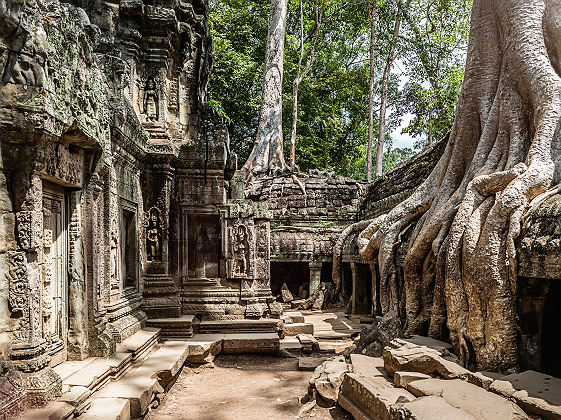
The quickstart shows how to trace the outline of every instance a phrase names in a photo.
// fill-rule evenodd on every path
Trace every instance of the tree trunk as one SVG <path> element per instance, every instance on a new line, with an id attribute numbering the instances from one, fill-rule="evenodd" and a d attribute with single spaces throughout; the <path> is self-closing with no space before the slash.
<path id="1" fill-rule="evenodd" d="M 270 172 L 276 168 L 286 168 L 283 152 L 282 115 L 282 89 L 285 31 L 287 12 L 287 0 L 271 0 L 271 7 L 264 70 L 262 97 L 256 140 L 252 152 L 243 168 L 246 178 L 246 182 L 250 182 L 255 179 Z"/>
<path id="2" fill-rule="evenodd" d="M 374 50 L 376 38 L 375 37 L 375 25 L 374 21 L 375 7 L 371 7 L 370 0 L 368 0 L 367 3 L 370 26 L 369 71 L 369 122 L 368 135 L 367 158 L 367 181 L 372 182 L 372 155 L 374 132 L 374 97 L 375 57 L 375 50 Z"/>
<path id="3" fill-rule="evenodd" d="M 304 54 L 304 36 L 303 13 L 303 4 L 301 0 L 300 5 L 300 53 L 296 77 L 293 83 L 293 108 L 292 123 L 291 138 L 290 165 L 292 169 L 296 168 L 295 154 L 297 129 L 298 107 L 298 93 L 300 84 L 312 68 L 315 54 L 315 47 L 319 38 L 322 20 L 323 9 L 325 5 L 325 0 L 320 6 L 316 6 L 316 26 L 314 36 L 311 47 L 308 62 L 304 72 L 301 72 L 302 61 Z"/>
<path id="4" fill-rule="evenodd" d="M 389 79 L 394 58 L 394 53 L 400 29 L 402 12 L 400 7 L 397 12 L 393 34 L 389 52 L 387 58 L 382 80 L 380 105 L 379 122 L 379 134 L 377 147 L 375 175 L 378 177 L 382 175 L 383 152 L 385 136 L 386 115 Z"/>
<path id="5" fill-rule="evenodd" d="M 531 200 L 540 200 L 553 181 L 560 181 L 561 157 L 555 152 L 561 140 L 558 131 L 561 120 L 561 6 L 558 0 L 474 0 L 465 75 L 455 121 L 445 152 L 431 174 L 411 196 L 388 213 L 380 225 L 370 226 L 359 235 L 358 243 L 362 256 L 369 259 L 377 252 L 381 278 L 383 311 L 397 307 L 399 298 L 395 293 L 396 271 L 394 256 L 400 233 L 416 219 L 403 266 L 405 287 L 407 331 L 439 337 L 447 333 L 465 365 L 484 370 L 512 371 L 518 368 L 517 339 L 517 271 L 515 241 L 520 231 L 520 221 Z"/>

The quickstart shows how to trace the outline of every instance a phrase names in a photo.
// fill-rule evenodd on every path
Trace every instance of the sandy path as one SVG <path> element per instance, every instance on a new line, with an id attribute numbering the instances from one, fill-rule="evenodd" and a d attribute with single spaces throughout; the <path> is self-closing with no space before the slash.
<path id="1" fill-rule="evenodd" d="M 303 418 L 348 420 L 352 418 L 339 407 L 330 409 L 316 407 L 306 416 L 298 417 L 298 413 L 302 405 L 300 401 L 307 393 L 308 381 L 312 372 L 297 371 L 297 358 L 281 358 L 273 356 L 255 355 L 222 355 L 215 360 L 214 367 L 185 367 L 174 386 L 164 398 L 163 403 L 146 418 L 153 420 L 170 420 L 175 419 L 208 420 L 278 420 Z"/>

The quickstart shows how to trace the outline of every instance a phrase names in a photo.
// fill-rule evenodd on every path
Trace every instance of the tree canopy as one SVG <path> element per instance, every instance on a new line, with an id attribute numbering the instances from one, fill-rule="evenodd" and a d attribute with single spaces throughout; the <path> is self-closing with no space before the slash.
<path id="1" fill-rule="evenodd" d="M 303 172 L 316 168 L 359 179 L 366 178 L 366 149 L 368 138 L 368 108 L 370 27 L 366 0 L 303 0 L 304 48 L 304 64 L 307 59 L 314 39 L 317 7 L 324 6 L 320 34 L 315 46 L 313 67 L 299 85 L 296 148 L 296 164 Z M 410 148 L 395 148 L 393 137 L 402 130 L 417 139 L 415 146 L 417 150 L 444 136 L 451 128 L 462 80 L 471 0 L 450 0 L 434 3 L 428 0 L 412 0 L 405 5 L 399 0 L 369 0 L 375 6 L 376 56 L 374 72 L 375 108 L 379 107 L 380 84 L 391 39 L 398 6 L 402 5 L 404 13 L 389 84 L 386 146 L 383 162 L 384 171 L 390 170 L 394 165 L 415 152 Z M 209 84 L 210 104 L 221 113 L 229 124 L 232 150 L 238 154 L 240 162 L 244 162 L 252 149 L 258 122 L 270 0 L 210 0 L 210 18 L 215 50 L 215 67 Z M 297 75 L 300 53 L 300 0 L 289 0 L 285 47 L 283 98 L 283 130 L 285 156 L 290 149 L 293 82 Z M 375 137 L 378 136 L 378 121 L 374 120 Z M 404 124 L 405 116 L 411 122 Z"/>

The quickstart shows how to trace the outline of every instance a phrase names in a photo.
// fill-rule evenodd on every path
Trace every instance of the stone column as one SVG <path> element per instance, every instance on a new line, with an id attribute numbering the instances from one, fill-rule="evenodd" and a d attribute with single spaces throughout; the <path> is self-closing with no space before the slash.
<path id="1" fill-rule="evenodd" d="M 356 314 L 357 300 L 357 285 L 359 273 L 359 268 L 357 263 L 353 262 L 351 262 L 352 281 L 352 285 L 351 308 L 351 312 L 352 314 Z"/>
<path id="2" fill-rule="evenodd" d="M 372 315 L 375 317 L 377 313 L 378 308 L 377 307 L 377 281 L 376 264 L 373 260 L 369 265 L 371 274 L 372 284 Z"/>
<path id="3" fill-rule="evenodd" d="M 322 261 L 309 261 L 309 270 L 310 274 L 309 283 L 309 294 L 310 296 L 316 291 L 320 284 L 321 279 L 321 275 Z"/>
<path id="4" fill-rule="evenodd" d="M 144 284 L 143 294 L 144 298 L 143 309 L 150 318 L 177 318 L 181 316 L 181 303 L 177 295 L 178 291 L 174 281 L 170 276 L 169 248 L 170 205 L 174 171 L 169 163 L 159 163 L 153 165 L 149 178 L 152 199 L 144 207 L 145 216 L 144 225 L 145 259 L 143 276 Z"/>

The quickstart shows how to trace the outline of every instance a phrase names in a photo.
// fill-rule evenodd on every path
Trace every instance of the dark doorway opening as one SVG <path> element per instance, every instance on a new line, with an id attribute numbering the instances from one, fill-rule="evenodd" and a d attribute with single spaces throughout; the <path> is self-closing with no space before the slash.
<path id="1" fill-rule="evenodd" d="M 286 283 L 289 289 L 295 298 L 300 296 L 300 289 L 309 290 L 309 281 L 310 277 L 309 266 L 307 262 L 270 262 L 271 276 L 271 289 L 273 296 L 279 295 L 283 284 Z"/>
<path id="2" fill-rule="evenodd" d="M 544 307 L 542 333 L 542 372 L 556 377 L 561 378 L 561 351 L 560 353 L 561 344 L 561 280 L 551 280 L 549 290 Z"/>
<path id="3" fill-rule="evenodd" d="M 354 311 L 355 314 L 370 314 L 372 310 L 372 277 L 369 265 L 357 263 L 356 266 L 355 304 Z"/>
<path id="4" fill-rule="evenodd" d="M 323 283 L 331 283 L 333 282 L 332 275 L 333 267 L 333 263 L 331 262 L 322 262 L 320 282 Z"/>

